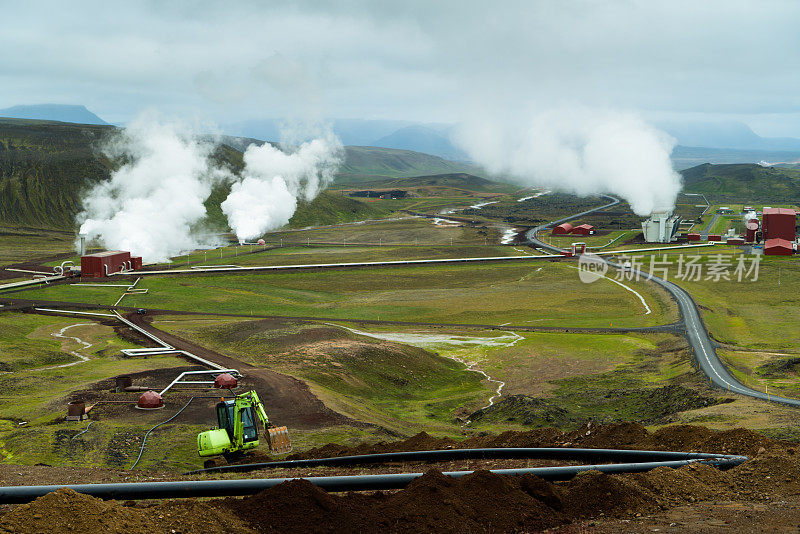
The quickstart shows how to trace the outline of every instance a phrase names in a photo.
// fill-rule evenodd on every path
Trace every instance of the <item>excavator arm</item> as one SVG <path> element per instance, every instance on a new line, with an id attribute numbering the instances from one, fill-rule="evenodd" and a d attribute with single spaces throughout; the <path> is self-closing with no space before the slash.
<path id="1" fill-rule="evenodd" d="M 274 427 L 270 422 L 263 404 L 255 391 L 252 390 L 237 397 L 237 403 L 242 399 L 243 404 L 246 404 L 247 408 L 252 408 L 252 412 L 261 422 L 265 430 L 268 446 L 273 453 L 286 453 L 291 451 L 292 447 L 287 427 Z M 241 420 L 241 411 L 237 409 L 237 416 Z"/>

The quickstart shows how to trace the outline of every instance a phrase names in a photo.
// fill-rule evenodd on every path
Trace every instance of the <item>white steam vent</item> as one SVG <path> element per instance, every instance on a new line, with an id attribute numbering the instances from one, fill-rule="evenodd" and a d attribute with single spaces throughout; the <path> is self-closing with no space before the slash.
<path id="1" fill-rule="evenodd" d="M 104 149 L 109 158 L 123 159 L 127 162 L 112 174 L 110 180 L 95 185 L 83 200 L 84 211 L 78 216 L 80 232 L 108 249 L 126 250 L 148 262 L 163 262 L 188 251 L 217 244 L 207 232 L 201 237 L 198 225 L 207 215 L 205 205 L 214 185 L 226 182 L 232 183 L 231 193 L 221 206 L 239 241 L 259 237 L 265 232 L 285 225 L 296 210 L 298 196 L 310 201 L 330 182 L 341 159 L 341 142 L 330 133 L 306 143 L 287 153 L 266 144 L 262 146 L 251 145 L 245 153 L 242 177 L 235 176 L 226 168 L 217 166 L 210 156 L 216 146 L 175 125 L 159 121 L 154 115 L 145 115 L 135 120 Z"/>
<path id="2" fill-rule="evenodd" d="M 647 124 L 635 115 L 577 108 L 530 114 L 527 120 L 517 118 L 525 114 L 519 113 L 506 120 L 491 117 L 474 120 L 461 126 L 455 134 L 455 141 L 479 164 L 495 175 L 512 177 L 521 183 L 584 196 L 603 193 L 615 194 L 625 199 L 637 215 L 646 216 L 655 211 L 671 211 L 681 187 L 681 177 L 672 168 L 670 154 L 675 143 L 674 139 Z"/>
<path id="3" fill-rule="evenodd" d="M 287 153 L 268 144 L 260 146 L 252 145 L 244 153 L 245 168 L 242 179 L 233 184 L 231 192 L 221 207 L 238 239 L 243 241 L 259 237 L 267 231 L 279 228 L 287 223 L 296 210 L 298 196 L 310 201 L 330 182 L 341 160 L 342 146 L 335 136 L 330 135 L 304 143 L 293 152 Z"/>

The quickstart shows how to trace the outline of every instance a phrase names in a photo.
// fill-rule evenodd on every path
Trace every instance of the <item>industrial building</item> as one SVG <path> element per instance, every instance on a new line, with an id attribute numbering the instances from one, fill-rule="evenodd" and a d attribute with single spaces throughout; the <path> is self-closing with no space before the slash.
<path id="1" fill-rule="evenodd" d="M 587 224 L 583 224 L 577 226 L 573 228 L 572 233 L 576 235 L 594 235 L 594 226 Z"/>
<path id="2" fill-rule="evenodd" d="M 573 226 L 568 223 L 563 223 L 553 228 L 552 235 L 563 235 L 570 234 L 573 230 Z"/>
<path id="3" fill-rule="evenodd" d="M 130 252 L 122 251 L 104 251 L 103 252 L 85 255 L 81 256 L 81 276 L 86 277 L 104 277 L 116 272 L 139 269 L 142 267 L 142 257 L 132 257 Z"/>
<path id="4" fill-rule="evenodd" d="M 794 241 L 795 237 L 796 213 L 793 209 L 783 208 L 769 208 L 765 207 L 763 211 L 762 224 L 764 240 L 781 239 L 789 241 Z"/>
<path id="5" fill-rule="evenodd" d="M 775 238 L 771 239 L 767 239 L 765 243 L 764 250 L 764 255 L 792 255 L 794 252 L 794 245 L 792 241 L 780 238 Z"/>
<path id="6" fill-rule="evenodd" d="M 672 241 L 677 233 L 681 217 L 668 211 L 661 212 L 652 212 L 651 217 L 642 223 L 643 235 L 646 242 L 668 243 Z"/>

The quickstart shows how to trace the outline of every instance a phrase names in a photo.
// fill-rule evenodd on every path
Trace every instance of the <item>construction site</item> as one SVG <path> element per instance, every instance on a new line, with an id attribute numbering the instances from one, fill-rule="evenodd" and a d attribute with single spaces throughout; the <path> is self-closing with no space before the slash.
<path id="1" fill-rule="evenodd" d="M 800 171 L 796 46 L 800 3 L 740 2 L 403 2 L 373 2 L 7 3 L 0 22 L 0 362 L 0 533 L 509 533 L 798 532 L 800 521 Z"/>
<path id="2" fill-rule="evenodd" d="M 82 238 L 79 255 L 49 259 L 51 272 L 40 262 L 6 266 L 8 276 L 29 275 L 0 285 L 1 317 L 40 317 L 75 360 L 21 371 L 32 378 L 41 373 L 61 379 L 13 411 L 5 443 L 0 500 L 8 505 L 0 525 L 10 532 L 24 515 L 31 532 L 49 523 L 67 529 L 97 521 L 109 530 L 264 531 L 519 531 L 590 529 L 600 532 L 698 529 L 697 505 L 729 527 L 734 513 L 788 524 L 800 505 L 793 479 L 784 475 L 795 463 L 793 432 L 743 430 L 752 415 L 768 407 L 767 425 L 800 425 L 794 382 L 732 365 L 721 329 L 713 341 L 688 286 L 681 288 L 644 270 L 634 259 L 659 254 L 697 254 L 706 264 L 719 256 L 772 255 L 776 238 L 795 252 L 795 210 L 778 208 L 731 214 L 726 239 L 695 239 L 691 231 L 677 233 L 678 222 L 643 223 L 644 233 L 610 229 L 597 218 L 616 210 L 620 199 L 608 197 L 589 209 L 536 227 L 516 228 L 510 243 L 493 246 L 491 255 L 445 245 L 432 248 L 426 244 L 361 243 L 339 246 L 334 256 L 352 261 L 297 262 L 298 253 L 318 257 L 326 245 L 272 235 L 253 243 L 195 251 L 168 264 L 147 264 L 127 251 L 88 251 Z M 577 316 L 571 308 L 542 307 L 532 300 L 520 315 L 511 300 L 486 307 L 487 287 L 474 305 L 491 313 L 474 313 L 459 285 L 453 288 L 465 307 L 461 315 L 406 306 L 407 296 L 379 294 L 407 276 L 456 276 L 468 281 L 474 272 L 491 272 L 498 295 L 543 295 L 545 284 L 559 283 L 611 313 Z M 281 308 L 271 293 L 328 286 L 336 280 L 347 288 L 359 286 L 377 300 L 338 301 L 337 308 Z M 609 354 L 609 363 L 597 368 L 587 360 L 554 360 L 536 347 L 553 343 L 587 343 Z M 492 219 L 466 221 L 439 208 L 426 230 L 464 236 Z M 609 283 L 574 285 L 586 254 L 605 262 Z M 23 457 L 32 465 L 29 477 L 6 469 Z M 577 385 L 583 380 L 608 381 L 609 390 Z M 72 371 L 110 359 L 84 378 Z M 235 292 L 221 298 L 200 288 L 225 287 Z M 259 304 L 241 292 L 247 288 L 266 299 Z M 395 303 L 395 311 L 374 308 L 388 298 Z M 718 225 L 718 216 L 705 217 L 705 229 Z M 370 249 L 384 253 L 382 261 L 364 255 Z M 405 249 L 403 260 L 390 258 L 394 249 Z M 649 244 L 648 231 L 666 237 Z M 636 385 L 642 371 L 652 383 Z M 718 419 L 711 428 L 696 423 Z"/>

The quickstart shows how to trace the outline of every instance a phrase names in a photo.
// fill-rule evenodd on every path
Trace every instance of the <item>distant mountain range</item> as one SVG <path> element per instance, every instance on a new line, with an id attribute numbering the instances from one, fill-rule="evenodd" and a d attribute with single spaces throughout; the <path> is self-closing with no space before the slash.
<path id="1" fill-rule="evenodd" d="M 0 117 L 24 119 L 32 119 L 94 125 L 105 125 L 109 124 L 90 111 L 85 106 L 79 105 L 43 104 L 37 105 L 18 105 L 3 109 L 0 109 Z"/>
<path id="2" fill-rule="evenodd" d="M 737 163 L 763 163 L 787 166 L 800 164 L 800 139 L 780 137 L 761 137 L 743 122 L 672 122 L 655 123 L 658 127 L 674 137 L 679 142 L 672 155 L 673 165 L 680 170 L 704 163 L 724 164 Z M 450 141 L 453 125 L 446 124 L 391 120 L 334 119 L 331 123 L 336 134 L 346 146 L 375 147 L 412 151 L 436 156 L 454 161 L 466 162 L 470 158 Z M 83 106 L 77 105 L 43 104 L 42 105 L 16 106 L 0 110 L 0 117 L 47 120 L 96 125 L 108 124 Z M 255 119 L 222 125 L 221 129 L 226 135 L 265 141 L 278 141 L 281 137 L 281 121 L 274 119 Z M 439 168 L 439 172 L 453 172 L 454 169 Z M 245 145 L 235 147 L 243 150 Z"/>

